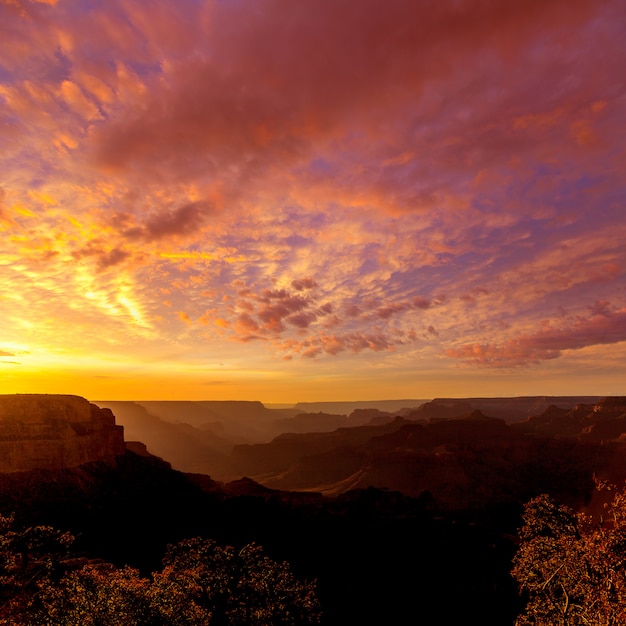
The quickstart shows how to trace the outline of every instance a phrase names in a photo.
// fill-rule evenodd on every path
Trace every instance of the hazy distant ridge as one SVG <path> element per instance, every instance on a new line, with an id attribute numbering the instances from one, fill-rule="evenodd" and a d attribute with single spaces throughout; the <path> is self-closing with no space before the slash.
<path id="1" fill-rule="evenodd" d="M 542 414 L 549 406 L 555 406 L 564 409 L 571 409 L 578 405 L 585 404 L 595 404 L 601 401 L 605 396 L 522 396 L 518 397 L 489 397 L 467 398 L 435 398 L 434 403 L 443 404 L 466 403 L 489 416 L 502 419 L 509 423 L 525 420 L 531 416 Z"/>
<path id="2" fill-rule="evenodd" d="M 296 404 L 294 408 L 301 412 L 312 413 L 331 413 L 347 415 L 358 409 L 363 409 L 374 408 L 381 411 L 394 412 L 399 411 L 405 408 L 416 408 L 429 401 L 428 399 L 401 399 L 397 400 L 352 401 L 324 402 L 300 402 Z"/>

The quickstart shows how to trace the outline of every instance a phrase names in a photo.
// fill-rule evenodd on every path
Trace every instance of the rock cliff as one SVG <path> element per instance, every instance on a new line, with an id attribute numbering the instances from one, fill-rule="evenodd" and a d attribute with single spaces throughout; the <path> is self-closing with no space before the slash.
<path id="1" fill-rule="evenodd" d="M 55 470 L 78 466 L 89 462 L 108 459 L 125 453 L 123 426 L 116 426 L 114 414 L 109 409 L 101 409 L 81 397 L 68 395 L 18 394 L 14 395 L 0 395 L 0 472 L 8 473 L 40 469 Z"/>

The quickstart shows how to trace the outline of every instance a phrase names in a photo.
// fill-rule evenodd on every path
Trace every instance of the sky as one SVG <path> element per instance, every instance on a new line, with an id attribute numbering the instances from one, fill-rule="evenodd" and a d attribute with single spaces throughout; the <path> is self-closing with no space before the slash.
<path id="1" fill-rule="evenodd" d="M 626 12 L 623 0 L 0 0 L 0 393 L 72 393 L 92 399 L 243 399 L 277 403 L 326 400 L 626 393 Z"/>

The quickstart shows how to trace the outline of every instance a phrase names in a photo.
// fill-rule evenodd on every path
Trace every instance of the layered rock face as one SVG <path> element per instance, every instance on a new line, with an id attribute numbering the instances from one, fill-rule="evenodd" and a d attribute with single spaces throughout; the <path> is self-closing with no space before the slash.
<path id="1" fill-rule="evenodd" d="M 123 426 L 116 426 L 114 414 L 109 409 L 101 409 L 81 397 L 68 395 L 19 394 L 15 395 L 0 395 L 0 472 L 6 473 L 41 469 L 56 470 L 80 465 L 94 461 L 109 459 L 125 452 Z"/>

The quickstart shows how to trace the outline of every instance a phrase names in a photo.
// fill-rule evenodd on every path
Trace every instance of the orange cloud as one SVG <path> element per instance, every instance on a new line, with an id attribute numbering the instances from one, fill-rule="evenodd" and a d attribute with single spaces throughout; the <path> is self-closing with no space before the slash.
<path id="1" fill-rule="evenodd" d="M 177 314 L 178 318 L 182 321 L 189 325 L 191 324 L 191 320 L 188 314 L 184 311 L 178 311 Z"/>

